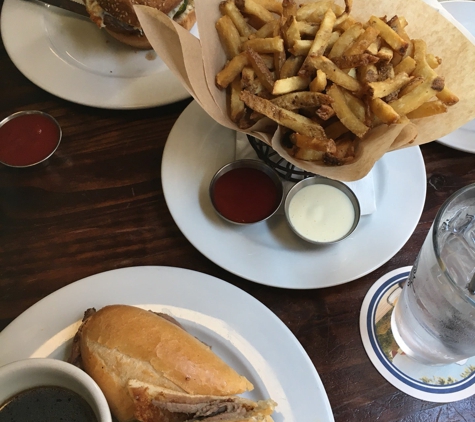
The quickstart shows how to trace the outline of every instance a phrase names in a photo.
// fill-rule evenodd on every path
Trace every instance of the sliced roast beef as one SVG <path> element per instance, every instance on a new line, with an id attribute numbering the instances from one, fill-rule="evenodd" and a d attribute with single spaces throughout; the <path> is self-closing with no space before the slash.
<path id="1" fill-rule="evenodd" d="M 82 364 L 80 346 L 80 338 L 82 330 L 84 323 L 90 316 L 96 312 L 96 308 L 88 308 L 84 313 L 81 324 L 78 329 L 73 339 L 72 344 L 71 351 L 67 361 L 72 364 L 82 369 Z"/>
<path id="2" fill-rule="evenodd" d="M 171 390 L 136 380 L 129 380 L 129 391 L 134 401 L 136 418 L 142 422 L 176 422 L 180 421 L 193 422 L 217 422 L 235 420 L 250 420 L 254 416 L 263 417 L 273 412 L 276 403 L 271 400 L 255 401 L 237 396 L 226 396 L 192 395 Z"/>

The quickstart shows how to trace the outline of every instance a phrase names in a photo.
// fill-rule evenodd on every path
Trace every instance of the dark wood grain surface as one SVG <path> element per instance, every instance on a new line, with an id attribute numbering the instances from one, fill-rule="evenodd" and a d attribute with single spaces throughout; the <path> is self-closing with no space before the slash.
<path id="1" fill-rule="evenodd" d="M 337 422 L 352 421 L 475 421 L 475 397 L 448 404 L 436 404 L 415 399 L 397 390 L 376 371 L 365 353 L 359 333 L 359 312 L 365 294 L 375 281 L 390 270 L 412 264 L 439 207 L 450 194 L 467 184 L 475 182 L 475 156 L 451 149 L 434 142 L 422 147 L 427 173 L 427 197 L 421 219 L 409 241 L 391 260 L 361 279 L 332 288 L 297 291 L 269 287 L 244 280 L 220 268 L 197 251 L 181 233 L 168 211 L 162 190 L 160 172 L 163 149 L 174 122 L 191 100 L 156 108 L 128 111 L 104 110 L 78 105 L 58 98 L 44 91 L 25 78 L 10 60 L 2 43 L 0 47 L 0 120 L 15 111 L 33 109 L 49 112 L 61 123 L 64 139 L 57 152 L 43 165 L 29 169 L 14 169 L 0 166 L 0 330 L 36 302 L 56 290 L 86 276 L 117 268 L 146 265 L 173 266 L 195 270 L 218 277 L 246 291 L 270 308 L 292 331 L 308 353 L 323 381 Z M 318 420 L 318 408 L 314 420 Z"/>

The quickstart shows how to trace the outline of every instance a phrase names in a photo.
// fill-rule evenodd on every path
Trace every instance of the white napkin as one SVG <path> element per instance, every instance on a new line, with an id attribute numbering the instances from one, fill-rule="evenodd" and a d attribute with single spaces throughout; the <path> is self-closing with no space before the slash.
<path id="1" fill-rule="evenodd" d="M 353 190 L 360 204 L 361 215 L 368 215 L 373 213 L 376 209 L 376 205 L 373 175 L 373 168 L 365 177 L 357 181 L 351 182 L 342 182 L 344 183 Z M 236 136 L 235 159 L 258 159 L 256 152 L 250 144 L 245 133 L 240 132 L 236 132 Z M 286 194 L 294 184 L 294 182 L 288 181 L 284 181 L 284 193 Z"/>

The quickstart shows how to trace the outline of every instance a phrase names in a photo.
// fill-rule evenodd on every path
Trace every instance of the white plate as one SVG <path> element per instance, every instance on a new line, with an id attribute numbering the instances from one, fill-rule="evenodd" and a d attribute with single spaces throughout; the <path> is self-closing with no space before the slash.
<path id="1" fill-rule="evenodd" d="M 330 422 L 334 420 L 327 396 L 315 367 L 296 338 L 275 314 L 254 298 L 231 284 L 202 273 L 172 267 L 136 267 L 115 270 L 91 276 L 62 288 L 38 302 L 18 317 L 0 333 L 0 366 L 22 358 L 37 357 L 49 357 L 64 359 L 74 334 L 86 309 L 90 307 L 100 308 L 109 304 L 128 304 L 172 315 L 191 333 L 212 347 L 214 351 L 239 372 L 246 376 L 256 388 L 245 396 L 256 400 L 270 397 L 279 404 L 275 414 L 275 422 Z"/>
<path id="2" fill-rule="evenodd" d="M 162 183 L 166 202 L 173 217 L 182 232 L 197 249 L 212 261 L 223 268 L 246 279 L 266 285 L 296 289 L 323 288 L 354 280 L 376 269 L 396 254 L 412 234 L 419 220 L 424 205 L 426 189 L 426 176 L 424 163 L 419 147 L 413 147 L 386 154 L 375 166 L 374 178 L 377 211 L 368 216 L 362 216 L 359 226 L 350 237 L 337 244 L 321 247 L 303 241 L 293 233 L 287 224 L 283 213 L 279 213 L 267 221 L 247 226 L 238 226 L 224 221 L 213 211 L 208 192 L 209 184 L 215 172 L 226 163 L 233 161 L 235 154 L 235 132 L 219 125 L 206 114 L 196 102 L 192 102 L 177 120 L 167 140 L 162 161 Z"/>
<path id="3" fill-rule="evenodd" d="M 438 140 L 438 142 L 446 146 L 469 153 L 475 153 L 475 121 L 474 119 L 460 128 Z M 475 36 L 475 1 L 470 0 L 468 1 L 449 1 L 441 2 L 442 6 L 461 24 L 473 35 Z"/>
<path id="4" fill-rule="evenodd" d="M 152 51 L 136 50 L 120 43 L 87 19 L 66 11 L 29 0 L 5 0 L 1 14 L 1 32 L 4 44 L 9 56 L 18 69 L 30 80 L 43 89 L 61 98 L 84 105 L 110 109 L 137 109 L 163 105 L 178 101 L 189 97 L 188 93 L 159 57 Z M 196 36 L 196 24 L 193 30 Z"/>

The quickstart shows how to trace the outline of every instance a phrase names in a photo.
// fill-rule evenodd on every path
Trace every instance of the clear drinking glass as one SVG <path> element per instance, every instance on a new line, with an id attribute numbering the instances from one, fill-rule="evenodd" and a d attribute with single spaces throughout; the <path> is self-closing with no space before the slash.
<path id="1" fill-rule="evenodd" d="M 475 355 L 475 296 L 468 287 L 475 273 L 475 184 L 471 184 L 453 194 L 439 210 L 393 311 L 391 325 L 393 335 L 398 345 L 405 354 L 424 364 L 437 365 L 456 362 Z"/>

